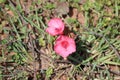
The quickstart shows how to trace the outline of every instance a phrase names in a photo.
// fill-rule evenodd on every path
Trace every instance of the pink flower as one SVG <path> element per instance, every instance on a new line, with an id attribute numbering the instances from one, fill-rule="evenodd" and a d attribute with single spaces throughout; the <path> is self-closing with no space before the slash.
<path id="1" fill-rule="evenodd" d="M 54 48 L 55 52 L 61 56 L 65 59 L 68 57 L 66 56 L 68 56 L 74 52 L 76 51 L 76 45 L 74 39 L 70 38 L 71 37 L 61 35 L 61 36 L 58 37 L 55 42 Z"/>
<path id="2" fill-rule="evenodd" d="M 64 29 L 64 24 L 60 18 L 55 18 L 51 19 L 48 23 L 48 28 L 46 29 L 46 33 L 47 31 L 50 35 L 54 36 L 60 34 L 62 34 Z"/>

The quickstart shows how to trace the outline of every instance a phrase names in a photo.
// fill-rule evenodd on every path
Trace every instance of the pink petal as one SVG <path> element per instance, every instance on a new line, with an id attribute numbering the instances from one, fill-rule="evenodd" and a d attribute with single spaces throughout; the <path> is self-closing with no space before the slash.
<path id="1" fill-rule="evenodd" d="M 61 19 L 57 18 L 55 18 L 51 19 L 48 23 L 48 29 L 47 27 L 46 32 L 53 36 L 58 35 L 63 33 L 64 29 L 64 24 Z"/>
<path id="2" fill-rule="evenodd" d="M 69 36 L 64 36 L 62 35 L 58 37 L 55 42 L 54 48 L 55 52 L 64 58 L 65 58 L 71 54 L 76 51 L 76 47 L 74 39 L 67 37 Z"/>
<path id="3" fill-rule="evenodd" d="M 53 36 L 57 35 L 57 34 L 53 28 L 49 27 L 46 29 L 46 32 Z"/>

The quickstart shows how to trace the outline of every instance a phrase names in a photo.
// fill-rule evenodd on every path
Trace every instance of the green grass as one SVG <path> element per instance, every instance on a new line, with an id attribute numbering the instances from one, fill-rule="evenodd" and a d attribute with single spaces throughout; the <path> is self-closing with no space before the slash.
<path id="1" fill-rule="evenodd" d="M 22 5 L 20 0 L 15 0 L 15 2 L 11 2 L 11 0 L 5 1 L 1 0 L 3 1 L 0 1 L 0 15 L 1 20 L 0 25 L 0 74 L 0 80 L 8 79 L 15 80 L 28 80 L 29 77 L 34 78 L 34 80 L 41 79 L 41 80 L 48 79 L 46 80 L 57 79 L 62 79 L 61 77 L 66 74 L 66 80 L 76 80 L 80 76 L 82 80 L 90 79 L 107 80 L 116 80 L 116 79 L 120 74 L 116 72 L 120 71 L 120 53 L 119 55 L 120 49 L 120 13 L 120 1 L 118 0 L 93 0 L 95 1 L 88 0 L 84 3 L 82 3 L 80 7 L 79 2 L 79 0 L 71 1 L 73 0 L 61 0 L 57 2 L 64 1 L 65 1 L 69 3 L 70 10 L 73 10 L 70 8 L 74 8 L 78 9 L 78 12 L 83 12 L 83 13 L 85 20 L 85 24 L 83 25 L 77 20 L 79 19 L 73 19 L 68 13 L 64 14 L 68 17 L 65 17 L 61 15 L 54 14 L 55 9 L 57 5 L 56 4 L 55 2 L 46 2 L 43 0 L 36 0 L 36 2 L 29 2 L 32 4 L 28 7 L 26 4 L 28 11 L 25 11 L 25 8 L 23 8 L 25 2 L 23 2 Z M 48 20 L 56 16 L 62 18 L 65 23 L 66 27 L 67 27 L 76 35 L 75 39 L 77 47 L 77 51 L 71 55 L 69 56 L 67 61 L 63 60 L 59 55 L 56 55 L 53 49 L 54 41 L 57 37 L 52 37 L 47 33 L 45 31 L 46 27 L 47 29 L 47 24 Z M 95 21 L 93 17 L 97 17 L 97 19 L 96 24 L 92 23 Z M 9 16 L 11 15 L 7 11 L 12 11 L 13 16 Z M 4 34 L 8 35 L 7 37 L 1 38 Z M 111 68 L 116 68 L 116 70 L 110 69 L 111 65 L 113 67 Z M 47 65 L 47 69 L 45 66 L 43 69 L 42 64 L 43 66 Z M 43 63 L 42 62 L 43 59 Z"/>

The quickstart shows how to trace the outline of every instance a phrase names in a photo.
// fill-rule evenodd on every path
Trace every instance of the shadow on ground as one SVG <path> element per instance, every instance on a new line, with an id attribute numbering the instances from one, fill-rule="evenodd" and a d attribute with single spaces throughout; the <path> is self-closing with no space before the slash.
<path id="1" fill-rule="evenodd" d="M 76 48 L 77 48 L 75 53 L 71 54 L 68 58 L 68 59 L 72 64 L 77 65 L 81 63 L 83 61 L 87 59 L 90 55 L 89 51 L 88 53 L 88 49 L 89 49 L 91 44 L 87 45 L 89 44 L 86 44 L 86 41 L 83 41 L 79 39 L 81 38 L 76 38 Z"/>

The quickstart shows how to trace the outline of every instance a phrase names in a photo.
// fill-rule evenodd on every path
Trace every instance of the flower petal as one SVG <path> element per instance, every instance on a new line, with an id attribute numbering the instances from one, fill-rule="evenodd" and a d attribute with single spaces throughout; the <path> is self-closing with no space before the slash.
<path id="1" fill-rule="evenodd" d="M 70 38 L 67 36 L 60 35 L 56 40 L 55 43 L 54 48 L 55 52 L 64 58 L 65 58 L 71 54 L 76 51 L 76 45 L 74 39 Z"/>

